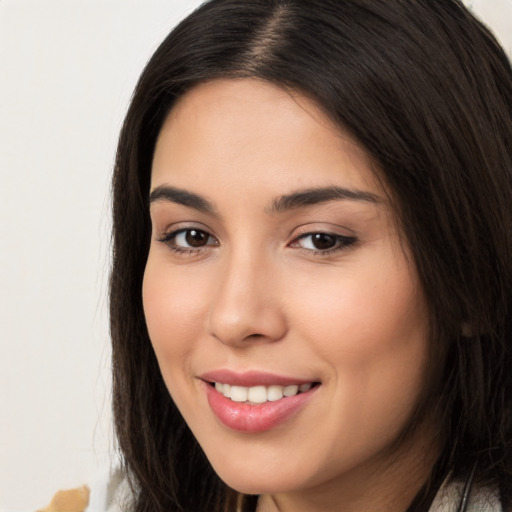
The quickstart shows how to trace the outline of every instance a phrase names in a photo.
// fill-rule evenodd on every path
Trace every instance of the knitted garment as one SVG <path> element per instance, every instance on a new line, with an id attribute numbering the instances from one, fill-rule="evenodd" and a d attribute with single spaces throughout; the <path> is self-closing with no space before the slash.
<path id="1" fill-rule="evenodd" d="M 450 481 L 449 483 L 445 482 L 438 492 L 428 512 L 457 512 L 459 506 L 464 492 L 465 482 L 459 481 Z M 486 488 L 481 489 L 473 488 L 470 494 L 466 512 L 503 512 L 497 490 Z"/>

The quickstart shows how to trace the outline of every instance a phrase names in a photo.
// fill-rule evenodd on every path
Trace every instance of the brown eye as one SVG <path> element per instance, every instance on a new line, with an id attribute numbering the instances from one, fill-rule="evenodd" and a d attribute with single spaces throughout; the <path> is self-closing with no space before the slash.
<path id="1" fill-rule="evenodd" d="M 185 231 L 185 240 L 187 244 L 191 247 L 202 247 L 208 244 L 208 239 L 209 241 L 210 235 L 206 232 L 199 230 L 191 229 Z"/>
<path id="2" fill-rule="evenodd" d="M 336 234 L 321 232 L 316 232 L 303 235 L 298 238 L 292 243 L 292 247 L 299 247 L 319 255 L 327 255 L 335 251 L 342 250 L 356 243 L 357 239 L 354 237 L 350 237 Z"/>
<path id="3" fill-rule="evenodd" d="M 332 248 L 336 245 L 337 241 L 336 237 L 325 233 L 316 233 L 311 236 L 311 242 L 315 249 L 320 250 L 327 250 Z"/>
<path id="4" fill-rule="evenodd" d="M 186 252 L 197 251 L 218 245 L 217 239 L 208 232 L 203 230 L 191 228 L 189 229 L 183 229 L 166 234 L 159 239 L 159 241 L 169 246 L 169 247 L 177 252 Z"/>

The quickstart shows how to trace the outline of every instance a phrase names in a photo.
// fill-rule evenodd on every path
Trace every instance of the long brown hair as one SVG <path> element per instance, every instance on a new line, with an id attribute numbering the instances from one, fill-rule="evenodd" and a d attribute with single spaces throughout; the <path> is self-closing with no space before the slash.
<path id="1" fill-rule="evenodd" d="M 512 505 L 512 106 L 512 74 L 509 61 L 489 31 L 455 0 L 214 0 L 207 2 L 175 28 L 156 51 L 140 77 L 120 137 L 113 181 L 113 262 L 110 297 L 115 423 L 120 449 L 136 489 L 135 511 L 234 512 L 239 497 L 216 476 L 166 390 L 146 331 L 141 292 L 151 229 L 148 211 L 148 196 L 153 150 L 161 125 L 176 100 L 198 83 L 221 77 L 257 77 L 301 92 L 314 99 L 337 124 L 352 135 L 372 157 L 393 196 L 397 219 L 410 247 L 429 307 L 432 353 L 429 389 L 409 428 L 427 412 L 437 414 L 442 452 L 429 480 L 409 508 L 410 512 L 424 510 L 446 474 L 463 477 L 477 464 L 477 479 L 498 487 L 505 507 Z M 255 497 L 242 498 L 242 511 L 255 510 Z"/>

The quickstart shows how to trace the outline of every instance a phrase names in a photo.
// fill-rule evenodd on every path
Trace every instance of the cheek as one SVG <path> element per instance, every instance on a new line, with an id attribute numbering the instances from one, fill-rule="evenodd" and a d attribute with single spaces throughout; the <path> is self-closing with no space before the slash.
<path id="1" fill-rule="evenodd" d="M 205 289 L 193 285 L 183 272 L 171 272 L 155 257 L 150 254 L 145 271 L 142 291 L 144 311 L 149 335 L 154 350 L 164 379 L 170 390 L 175 386 L 178 380 L 184 376 L 183 369 L 187 370 L 196 342 L 200 337 L 200 333 L 203 332 L 205 303 L 204 299 Z M 180 367 L 180 372 L 174 371 Z"/>
<path id="2" fill-rule="evenodd" d="M 407 420 L 421 395 L 428 356 L 428 336 L 427 309 L 416 282 L 415 273 L 410 271 L 404 261 L 395 264 L 392 259 L 384 272 L 377 271 L 383 267 L 372 263 L 364 266 L 364 272 L 354 268 L 347 268 L 339 280 L 316 277 L 316 282 L 323 282 L 321 289 L 300 283 L 298 289 L 308 290 L 307 294 L 294 295 L 294 306 L 304 337 L 314 341 L 315 353 L 331 365 L 330 379 L 336 394 L 336 403 L 340 406 L 333 408 L 332 414 L 336 417 L 338 411 L 348 412 L 359 420 L 351 423 L 361 430 L 381 425 L 384 431 L 393 432 Z M 337 418 L 332 424 L 343 424 L 342 418 Z M 387 254 L 380 254 L 384 261 Z"/>
<path id="3" fill-rule="evenodd" d="M 398 268 L 388 267 L 386 272 L 378 273 L 379 266 L 367 265 L 363 271 L 350 268 L 339 273 L 339 277 L 332 275 L 307 277 L 307 282 L 297 284 L 293 294 L 288 295 L 292 303 L 290 310 L 296 311 L 296 317 L 308 331 L 310 336 L 317 339 L 318 347 L 326 351 L 343 354 L 347 351 L 353 352 L 355 358 L 359 354 L 367 358 L 378 354 L 391 353 L 391 349 L 425 337 L 427 329 L 427 309 L 413 277 L 407 268 Z"/>

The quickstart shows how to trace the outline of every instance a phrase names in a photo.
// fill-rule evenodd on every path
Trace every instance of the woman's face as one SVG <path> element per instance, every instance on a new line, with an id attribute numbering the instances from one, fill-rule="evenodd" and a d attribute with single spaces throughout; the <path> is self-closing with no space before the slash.
<path id="1" fill-rule="evenodd" d="M 394 443 L 405 428 L 422 392 L 428 349 L 427 311 L 416 272 L 395 224 L 389 198 L 374 175 L 369 158 L 350 138 L 334 126 L 311 100 L 259 80 L 208 81 L 187 93 L 169 115 L 158 138 L 152 167 L 151 194 L 152 239 L 144 278 L 143 301 L 149 334 L 166 384 L 171 395 L 219 476 L 234 488 L 247 493 L 292 493 L 334 485 L 339 488 L 376 474 L 396 456 Z"/>

